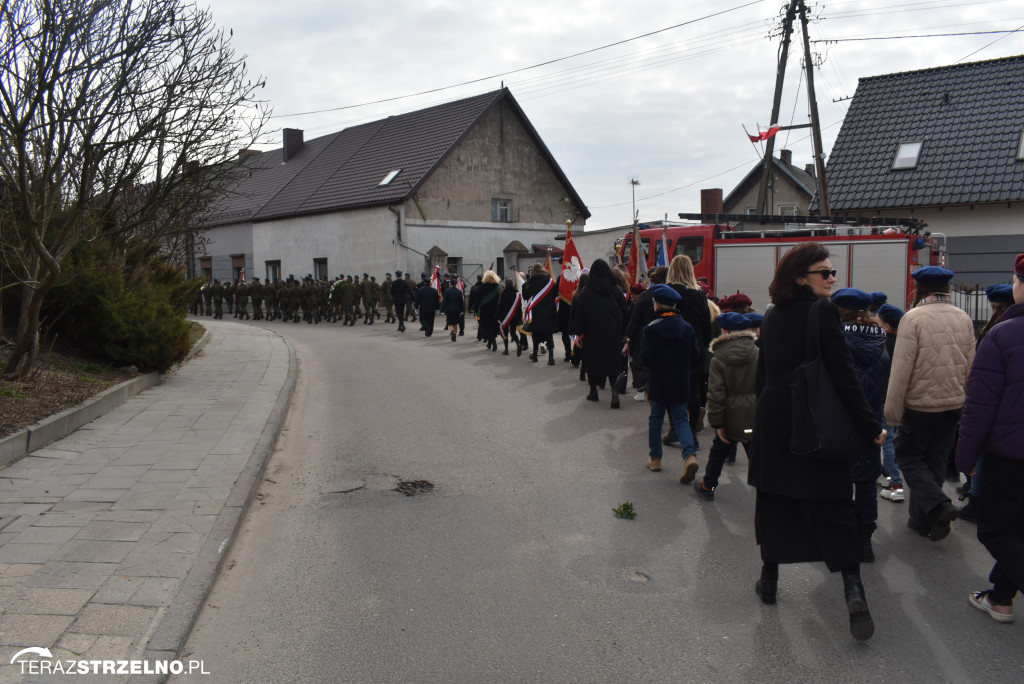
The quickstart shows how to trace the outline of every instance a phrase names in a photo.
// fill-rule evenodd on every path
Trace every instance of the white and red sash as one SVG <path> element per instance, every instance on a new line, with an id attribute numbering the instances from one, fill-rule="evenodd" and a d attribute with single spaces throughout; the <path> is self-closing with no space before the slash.
<path id="1" fill-rule="evenodd" d="M 522 296 L 520 292 L 516 291 L 516 297 L 513 304 L 504 318 L 500 323 L 500 329 L 503 338 L 507 336 L 507 331 L 510 324 L 521 304 Z"/>
<path id="2" fill-rule="evenodd" d="M 554 285 L 553 279 L 549 279 L 539 292 L 527 302 L 524 318 L 525 323 L 532 320 L 532 311 L 539 303 L 552 289 Z"/>

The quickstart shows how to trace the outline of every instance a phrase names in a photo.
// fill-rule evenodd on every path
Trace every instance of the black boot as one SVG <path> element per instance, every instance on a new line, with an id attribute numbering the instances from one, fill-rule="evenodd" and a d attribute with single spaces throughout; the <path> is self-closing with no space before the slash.
<path id="1" fill-rule="evenodd" d="M 503 340 L 503 344 L 504 348 L 502 355 L 509 355 L 508 346 L 508 340 L 507 338 Z"/>
<path id="2" fill-rule="evenodd" d="M 615 409 L 620 408 L 620 402 L 619 395 L 613 385 L 611 390 L 612 394 L 610 408 Z"/>
<path id="3" fill-rule="evenodd" d="M 595 384 L 591 383 L 590 386 L 590 391 L 586 398 L 589 401 L 597 402 L 599 399 L 597 388 Z"/>
<path id="4" fill-rule="evenodd" d="M 875 563 L 875 557 L 871 542 L 871 531 L 862 532 L 862 558 L 864 563 Z"/>
<path id="5" fill-rule="evenodd" d="M 529 360 L 537 364 L 538 360 L 536 352 L 529 354 Z"/>
<path id="6" fill-rule="evenodd" d="M 871 638 L 874 632 L 874 625 L 866 601 L 864 590 L 858 571 L 843 571 L 844 590 L 850 619 L 850 632 L 855 639 L 863 641 Z"/>
<path id="7" fill-rule="evenodd" d="M 555 365 L 555 361 L 553 356 L 554 355 L 550 353 L 550 349 L 549 351 L 548 358 L 548 363 L 546 364 L 550 366 Z"/>
<path id="8" fill-rule="evenodd" d="M 777 593 L 778 565 L 770 566 L 766 565 L 762 567 L 761 577 L 755 584 L 755 591 L 764 605 L 775 605 Z"/>
<path id="9" fill-rule="evenodd" d="M 978 521 L 978 506 L 976 497 L 967 495 L 968 503 L 959 509 L 958 518 L 977 525 Z"/>

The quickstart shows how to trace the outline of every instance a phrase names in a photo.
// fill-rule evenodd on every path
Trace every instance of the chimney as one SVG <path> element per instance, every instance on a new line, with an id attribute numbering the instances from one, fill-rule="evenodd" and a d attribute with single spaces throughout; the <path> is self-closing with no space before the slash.
<path id="1" fill-rule="evenodd" d="M 723 191 L 721 188 L 701 189 L 701 213 L 712 214 L 720 214 L 724 213 L 723 196 Z"/>
<path id="2" fill-rule="evenodd" d="M 806 164 L 804 169 L 807 174 L 814 177 L 816 172 L 815 164 Z"/>
<path id="3" fill-rule="evenodd" d="M 283 161 L 285 162 L 297 155 L 303 146 L 303 131 L 299 129 L 283 128 Z"/>
<path id="4" fill-rule="evenodd" d="M 792 151 L 787 149 L 782 149 L 779 153 L 780 159 L 782 162 L 789 166 L 792 166 Z"/>

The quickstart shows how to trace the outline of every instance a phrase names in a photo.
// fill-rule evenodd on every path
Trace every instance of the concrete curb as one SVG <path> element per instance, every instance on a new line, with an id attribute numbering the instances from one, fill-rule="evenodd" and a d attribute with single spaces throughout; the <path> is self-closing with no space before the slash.
<path id="1" fill-rule="evenodd" d="M 197 560 L 186 577 L 174 601 L 167 609 L 149 642 L 142 657 L 147 660 L 169 660 L 178 658 L 205 602 L 211 591 L 262 481 L 267 462 L 274 450 L 290 405 L 297 381 L 297 355 L 292 345 L 282 336 L 289 352 L 289 365 L 287 378 L 255 447 L 200 551 Z M 134 678 L 129 681 L 154 681 L 153 679 L 139 680 Z M 167 681 L 166 676 L 155 681 Z"/>
<path id="2" fill-rule="evenodd" d="M 82 426 L 104 415 L 142 391 L 159 384 L 162 380 L 161 374 L 155 371 L 111 387 L 90 398 L 80 405 L 57 414 L 0 440 L 0 469 L 32 452 L 69 435 Z M 210 331 L 206 329 L 204 334 L 190 351 L 182 363 L 186 362 L 197 354 L 210 338 Z"/>

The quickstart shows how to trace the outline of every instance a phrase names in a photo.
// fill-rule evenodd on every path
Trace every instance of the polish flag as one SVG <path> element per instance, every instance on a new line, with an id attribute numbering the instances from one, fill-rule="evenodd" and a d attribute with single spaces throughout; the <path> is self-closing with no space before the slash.
<path id="1" fill-rule="evenodd" d="M 764 141 L 774 136 L 781 130 L 781 126 L 777 124 L 772 124 L 766 127 L 758 124 L 758 135 L 751 135 L 744 126 L 744 131 L 752 142 Z"/>

